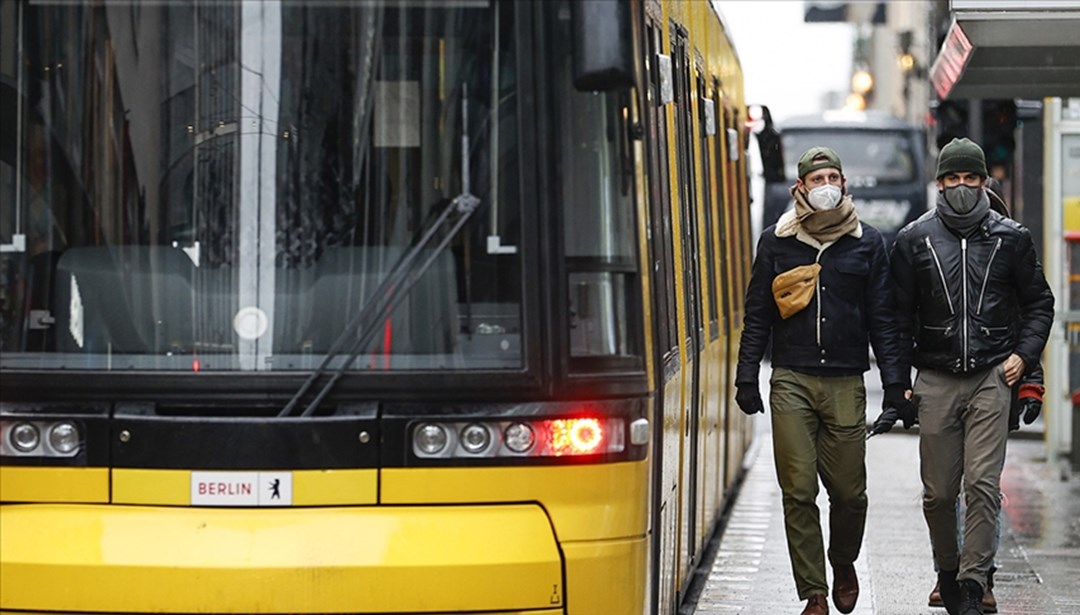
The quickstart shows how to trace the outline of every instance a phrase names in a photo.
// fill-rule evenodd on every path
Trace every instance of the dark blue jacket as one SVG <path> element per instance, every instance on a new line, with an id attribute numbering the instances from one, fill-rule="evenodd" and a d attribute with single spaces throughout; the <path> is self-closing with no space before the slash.
<path id="1" fill-rule="evenodd" d="M 744 326 L 740 345 L 736 384 L 753 384 L 758 381 L 760 363 L 770 339 L 772 343 L 772 365 L 814 375 L 833 376 L 859 375 L 869 369 L 868 342 L 873 346 L 884 386 L 898 384 L 910 389 L 910 371 L 903 362 L 889 274 L 888 258 L 881 234 L 871 226 L 861 222 L 861 237 L 845 235 L 821 252 L 791 232 L 790 218 L 786 214 L 778 224 L 783 229 L 778 237 L 776 225 L 770 226 L 761 234 L 746 298 Z M 781 272 L 817 261 L 822 265 L 817 291 L 806 308 L 785 320 L 780 317 L 771 289 L 773 279 Z"/>

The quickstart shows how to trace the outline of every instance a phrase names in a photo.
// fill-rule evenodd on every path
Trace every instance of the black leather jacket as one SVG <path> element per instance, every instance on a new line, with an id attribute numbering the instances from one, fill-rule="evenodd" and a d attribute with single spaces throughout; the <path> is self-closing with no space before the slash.
<path id="1" fill-rule="evenodd" d="M 1014 352 L 1022 358 L 1030 369 L 1038 364 L 1052 324 L 1054 299 L 1036 255 L 1029 231 L 1018 223 L 991 211 L 981 225 L 970 237 L 961 238 L 945 225 L 934 209 L 900 230 L 893 248 L 891 262 L 900 328 L 906 356 L 916 367 L 956 373 L 976 372 L 998 364 Z"/>
<path id="2" fill-rule="evenodd" d="M 736 383 L 755 385 L 758 380 L 760 363 L 771 336 L 772 342 L 772 365 L 814 375 L 845 376 L 861 374 L 869 369 L 868 340 L 873 346 L 883 385 L 899 384 L 909 388 L 909 367 L 902 362 L 899 333 L 896 324 L 889 278 L 888 257 L 881 234 L 871 226 L 862 223 L 862 237 L 845 235 L 822 252 L 818 262 L 822 265 L 817 292 L 807 307 L 785 320 L 781 318 L 771 291 L 771 284 L 776 275 L 797 266 L 814 263 L 819 250 L 793 236 L 777 237 L 775 224 L 766 229 L 760 238 L 746 297 L 744 326 L 740 344 Z"/>

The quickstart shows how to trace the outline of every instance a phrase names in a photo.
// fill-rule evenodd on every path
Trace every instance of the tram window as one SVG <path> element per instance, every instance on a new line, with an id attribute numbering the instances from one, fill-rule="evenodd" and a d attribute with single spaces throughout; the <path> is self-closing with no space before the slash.
<path id="1" fill-rule="evenodd" d="M 652 240 L 650 244 L 653 267 L 651 272 L 655 277 L 654 285 L 657 291 L 654 307 L 657 311 L 656 323 L 657 347 L 663 357 L 673 356 L 677 340 L 675 282 L 670 193 L 670 175 L 666 113 L 666 106 L 662 101 L 660 67 L 655 65 L 663 49 L 660 25 L 650 22 L 647 28 L 648 55 L 646 63 L 650 69 L 649 90 L 649 104 L 645 105 L 648 122 L 648 149 L 650 209 Z"/>
<path id="2" fill-rule="evenodd" d="M 705 282 L 709 299 L 708 321 L 710 330 L 709 339 L 714 339 L 719 333 L 717 323 L 719 316 L 716 277 L 717 259 L 714 241 L 714 198 L 713 168 L 711 150 L 709 146 L 705 113 L 699 117 L 700 139 L 700 149 L 703 164 L 701 174 L 703 185 L 705 233 L 704 240 L 706 245 L 705 256 Z M 697 81 L 699 108 L 703 109 L 708 105 L 712 105 L 712 99 L 706 96 L 706 81 L 699 72 Z M 712 112 L 714 131 L 716 122 L 715 105 Z"/>
<path id="3" fill-rule="evenodd" d="M 639 283 L 634 198 L 634 174 L 629 132 L 629 92 L 595 93 L 579 92 L 573 89 L 570 25 L 567 19 L 556 19 L 553 64 L 556 70 L 556 102 L 559 131 L 557 165 L 563 216 L 563 235 L 569 299 L 569 343 L 571 357 L 575 359 L 615 358 L 641 364 L 641 292 Z M 596 362 L 579 361 L 572 367 L 585 369 Z"/>
<path id="4" fill-rule="evenodd" d="M 721 327 L 726 336 L 730 332 L 733 295 L 732 286 L 729 282 L 729 269 L 733 260 L 731 256 L 731 245 L 732 237 L 729 220 L 727 216 L 729 205 L 725 190 L 730 181 L 727 175 L 724 136 L 726 132 L 723 113 L 724 103 L 721 93 L 721 82 L 714 77 L 714 96 L 713 100 L 716 117 L 717 133 L 714 139 L 714 147 L 711 151 L 715 163 L 717 202 L 717 214 L 715 222 L 719 237 L 719 268 L 720 276 L 719 297 L 721 321 Z"/>
<path id="5" fill-rule="evenodd" d="M 680 220 L 683 287 L 683 294 L 686 318 L 686 342 L 692 353 L 696 352 L 701 341 L 699 333 L 701 323 L 698 239 L 696 200 L 696 180 L 698 173 L 693 154 L 692 107 L 690 83 L 690 60 L 686 30 L 672 21 L 671 29 L 674 34 L 672 53 L 674 68 L 676 161 L 678 176 L 678 195 Z"/>
<path id="6" fill-rule="evenodd" d="M 0 344 L 3 367 L 93 369 L 308 370 L 342 337 L 349 344 L 370 331 L 372 340 L 356 347 L 351 370 L 520 369 L 523 365 L 521 211 L 515 4 L 479 2 L 392 2 L 322 3 L 292 1 L 267 4 L 160 3 L 154 11 L 133 11 L 124 3 L 4 3 L 0 49 L 18 58 L 11 66 L 49 67 L 50 74 L 24 70 L 4 77 L 22 97 L 13 138 L 4 122 L 0 186 L 4 199 L 1 233 L 27 236 L 26 247 L 0 255 Z M 357 320 L 391 270 L 430 229 L 438 239 L 450 234 L 449 225 L 433 225 L 439 214 L 474 198 L 479 206 L 442 249 L 436 241 L 414 252 L 431 265 L 390 316 Z"/>

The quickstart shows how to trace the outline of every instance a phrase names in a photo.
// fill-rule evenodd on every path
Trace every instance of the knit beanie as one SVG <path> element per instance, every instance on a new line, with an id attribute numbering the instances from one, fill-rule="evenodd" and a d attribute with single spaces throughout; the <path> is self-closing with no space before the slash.
<path id="1" fill-rule="evenodd" d="M 966 138 L 955 138 L 942 148 L 939 155 L 936 178 L 939 179 L 948 173 L 965 172 L 976 173 L 984 177 L 988 177 L 984 152 L 978 144 Z"/>
<path id="2" fill-rule="evenodd" d="M 834 168 L 842 172 L 841 162 L 837 153 L 833 150 L 827 147 L 818 146 L 810 148 L 803 153 L 799 160 L 797 170 L 799 179 L 803 178 L 809 173 L 816 170 L 824 168 Z"/>

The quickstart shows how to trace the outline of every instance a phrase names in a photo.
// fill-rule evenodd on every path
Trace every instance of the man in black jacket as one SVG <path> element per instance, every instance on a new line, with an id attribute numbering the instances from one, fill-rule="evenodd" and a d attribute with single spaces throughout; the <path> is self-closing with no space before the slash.
<path id="1" fill-rule="evenodd" d="M 788 547 L 799 598 L 808 601 L 803 615 L 827 614 L 825 556 L 816 501 L 819 475 L 830 496 L 830 543 L 828 555 L 833 568 L 833 601 L 842 613 L 852 612 L 859 593 L 854 564 L 860 551 L 866 518 L 865 419 L 866 393 L 862 374 L 869 369 L 868 340 L 873 346 L 885 388 L 885 406 L 898 408 L 907 425 L 914 421 L 914 411 L 904 394 L 909 387 L 909 368 L 902 362 L 884 241 L 877 229 L 859 222 L 850 195 L 846 194 L 840 158 L 830 148 L 814 147 L 803 154 L 798 164 L 798 181 L 791 191 L 796 206 L 761 234 L 749 284 L 736 379 L 738 404 L 745 413 L 765 412 L 758 385 L 760 364 L 771 337 L 773 370 L 770 382 L 770 404 L 776 469 L 782 493 Z"/>
<path id="2" fill-rule="evenodd" d="M 923 507 L 931 539 L 942 599 L 950 615 L 983 614 L 982 599 L 993 557 L 994 528 L 1000 505 L 999 488 L 1008 428 L 1012 388 L 1029 368 L 1037 367 L 1052 324 L 1054 299 L 1039 264 L 1028 229 L 992 210 L 985 186 L 987 175 L 983 150 L 969 139 L 955 139 L 940 150 L 937 173 L 937 206 L 901 230 L 893 247 L 891 268 L 905 356 L 918 370 L 914 393 L 918 406 Z M 962 550 L 957 546 L 956 503 L 962 483 L 966 507 Z"/>

